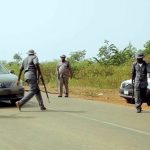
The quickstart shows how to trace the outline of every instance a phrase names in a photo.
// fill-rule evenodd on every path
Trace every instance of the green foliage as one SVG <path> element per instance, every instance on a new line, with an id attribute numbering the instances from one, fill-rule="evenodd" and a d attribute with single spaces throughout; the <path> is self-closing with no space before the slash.
<path id="1" fill-rule="evenodd" d="M 44 77 L 44 79 L 46 83 L 53 82 L 56 80 L 56 67 L 58 63 L 59 62 L 56 61 L 52 62 L 45 62 L 41 63 L 41 66 L 40 64 L 42 72 Z"/>
<path id="2" fill-rule="evenodd" d="M 146 54 L 150 54 L 150 40 L 146 42 L 144 46 L 144 53 Z"/>
<path id="3" fill-rule="evenodd" d="M 87 62 L 81 62 L 77 64 L 75 64 L 73 65 L 74 75 L 73 82 L 72 80 L 72 85 L 76 86 L 87 87 L 105 88 L 117 88 L 119 87 L 122 80 L 128 79 L 130 78 L 131 66 L 132 62 L 124 64 L 120 66 L 107 65 L 103 65 L 99 63 L 94 63 L 90 64 Z"/>
<path id="4" fill-rule="evenodd" d="M 105 40 L 105 45 L 103 46 L 99 49 L 98 58 L 96 58 L 94 57 L 95 60 L 100 63 L 106 65 L 120 65 L 125 63 L 131 59 L 133 59 L 136 49 L 133 47 L 131 43 L 129 43 L 129 44 L 125 49 L 121 51 L 113 44 L 109 44 L 109 41 Z"/>
<path id="5" fill-rule="evenodd" d="M 14 62 L 10 62 L 5 65 L 9 70 L 13 70 L 16 75 L 20 74 L 19 73 L 19 69 L 20 65 L 18 63 Z"/>
<path id="6" fill-rule="evenodd" d="M 72 52 L 70 57 L 69 60 L 71 63 L 72 68 L 73 72 L 73 78 L 74 79 L 70 80 L 70 85 L 75 87 L 76 86 L 85 88 L 88 87 L 93 87 L 98 89 L 103 88 L 119 88 L 120 84 L 123 80 L 130 79 L 131 77 L 131 67 L 134 60 L 134 56 L 137 51 L 135 47 L 133 47 L 131 43 L 126 47 L 122 50 L 120 50 L 113 44 L 109 44 L 109 41 L 104 41 L 105 45 L 100 48 L 98 52 L 97 58 L 93 59 L 85 59 L 86 51 L 84 50 L 82 51 Z M 58 59 L 54 61 L 50 62 L 44 62 L 40 64 L 43 75 L 46 83 L 52 87 L 52 86 L 56 88 L 57 84 L 56 67 L 58 63 Z M 9 70 L 14 70 L 17 75 L 18 75 L 19 70 L 19 66 L 18 61 L 13 61 L 15 62 L 4 62 Z M 150 46 L 150 41 L 148 41 L 145 45 L 144 50 L 139 50 L 142 51 L 147 51 L 145 59 L 146 59 L 146 61 L 150 62 L 150 54 L 148 53 Z M 19 57 L 14 57 L 17 58 Z M 19 60 L 21 59 L 16 59 Z"/>
<path id="7" fill-rule="evenodd" d="M 78 51 L 72 52 L 70 53 L 70 57 L 67 59 L 71 62 L 79 62 L 84 60 L 86 54 L 86 50 L 81 50 L 83 51 Z"/>
<path id="8" fill-rule="evenodd" d="M 99 61 L 97 62 L 100 62 L 104 64 L 110 64 L 110 61 L 113 55 L 114 57 L 115 53 L 119 52 L 118 51 L 117 47 L 113 44 L 109 44 L 109 41 L 106 40 L 104 41 L 105 45 L 100 48 L 99 51 L 98 56 L 97 54 Z"/>
<path id="9" fill-rule="evenodd" d="M 19 53 L 15 53 L 17 54 L 14 54 L 13 58 L 15 61 L 15 62 L 19 64 L 22 60 L 21 54 Z"/>

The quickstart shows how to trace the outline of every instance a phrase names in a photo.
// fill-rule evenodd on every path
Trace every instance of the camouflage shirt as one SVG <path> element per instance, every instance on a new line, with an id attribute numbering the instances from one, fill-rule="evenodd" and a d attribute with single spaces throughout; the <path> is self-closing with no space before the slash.
<path id="1" fill-rule="evenodd" d="M 25 75 L 26 80 L 29 79 L 37 79 L 37 71 L 35 65 L 39 63 L 38 61 L 38 57 L 34 55 L 30 55 L 24 59 L 21 65 L 21 67 L 23 67 Z"/>
<path id="2" fill-rule="evenodd" d="M 144 61 L 140 66 L 140 64 L 136 62 L 137 63 L 133 63 L 132 70 L 132 79 L 134 79 L 134 82 L 135 88 L 140 88 L 138 87 L 142 88 L 146 88 L 148 84 L 147 77 L 147 63 Z"/>
<path id="3" fill-rule="evenodd" d="M 69 62 L 67 61 L 63 61 L 65 62 L 60 62 L 57 66 L 57 73 L 59 77 L 65 77 L 63 76 L 67 77 L 70 77 L 71 73 L 71 66 Z"/>

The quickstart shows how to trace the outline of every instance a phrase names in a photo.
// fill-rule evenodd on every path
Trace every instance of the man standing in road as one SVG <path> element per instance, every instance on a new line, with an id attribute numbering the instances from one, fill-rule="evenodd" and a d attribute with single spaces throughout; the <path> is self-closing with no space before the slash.
<path id="1" fill-rule="evenodd" d="M 142 109 L 141 104 L 142 106 L 142 101 L 144 100 L 147 90 L 148 83 L 147 78 L 147 63 L 143 60 L 144 56 L 144 54 L 140 53 L 141 54 L 137 54 L 136 58 L 137 60 L 134 64 L 133 62 L 132 71 L 132 83 L 134 86 L 134 92 L 135 102 L 135 106 L 137 110 L 137 113 L 141 113 Z"/>
<path id="2" fill-rule="evenodd" d="M 64 55 L 60 56 L 61 60 L 61 61 L 57 66 L 57 70 L 56 68 L 57 72 L 57 74 L 59 86 L 59 93 L 58 97 L 62 97 L 63 91 L 63 85 L 65 88 L 65 97 L 68 97 L 69 95 L 69 89 L 68 87 L 69 77 L 72 78 L 72 71 L 70 63 L 65 59 L 66 57 L 67 56 Z"/>
<path id="3" fill-rule="evenodd" d="M 21 65 L 19 74 L 17 84 L 18 86 L 19 84 L 22 72 L 24 69 L 24 73 L 26 81 L 28 84 L 30 88 L 29 92 L 19 101 L 16 102 L 17 109 L 18 108 L 21 112 L 21 107 L 27 102 L 35 95 L 38 102 L 41 110 L 46 110 L 45 105 L 44 107 L 43 101 L 40 90 L 38 84 L 38 82 L 39 78 L 43 79 L 43 78 L 39 64 L 38 59 L 38 57 L 34 54 L 36 54 L 34 50 L 30 49 L 32 50 L 29 50 L 27 54 L 29 55 L 24 59 L 22 64 Z"/>

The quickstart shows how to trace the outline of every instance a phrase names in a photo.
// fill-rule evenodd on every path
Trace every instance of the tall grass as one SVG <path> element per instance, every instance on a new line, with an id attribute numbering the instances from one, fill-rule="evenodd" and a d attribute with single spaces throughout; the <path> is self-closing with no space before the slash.
<path id="1" fill-rule="evenodd" d="M 81 87 L 85 88 L 88 87 L 108 89 L 117 88 L 119 87 L 121 82 L 124 80 L 131 78 L 131 66 L 132 62 L 130 60 L 128 63 L 118 66 L 107 65 L 103 65 L 98 63 L 85 61 L 83 61 L 81 62 L 76 63 L 78 62 L 72 64 L 73 76 L 72 80 L 70 80 L 70 86 L 75 87 Z M 52 61 L 54 62 L 45 62 L 41 63 L 41 68 L 46 84 L 50 87 L 57 88 L 57 84 L 56 67 L 58 62 L 56 61 Z M 10 69 L 13 69 L 18 76 L 19 69 L 19 65 L 14 63 L 10 64 L 5 65 Z M 24 81 L 23 75 L 22 78 Z"/>

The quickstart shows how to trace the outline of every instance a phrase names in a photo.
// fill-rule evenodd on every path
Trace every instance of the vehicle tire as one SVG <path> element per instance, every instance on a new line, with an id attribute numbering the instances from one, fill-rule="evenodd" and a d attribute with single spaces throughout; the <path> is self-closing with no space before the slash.
<path id="1" fill-rule="evenodd" d="M 11 105 L 14 106 L 16 105 L 16 102 L 20 99 L 16 99 L 14 100 L 10 100 Z"/>
<path id="2" fill-rule="evenodd" d="M 127 97 L 126 102 L 130 104 L 134 104 L 134 102 L 135 104 L 134 99 L 128 99 Z"/>
<path id="3" fill-rule="evenodd" d="M 147 105 L 150 106 L 150 99 L 148 100 L 147 101 Z"/>

